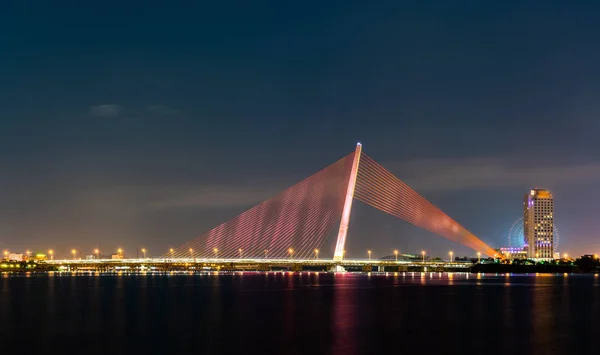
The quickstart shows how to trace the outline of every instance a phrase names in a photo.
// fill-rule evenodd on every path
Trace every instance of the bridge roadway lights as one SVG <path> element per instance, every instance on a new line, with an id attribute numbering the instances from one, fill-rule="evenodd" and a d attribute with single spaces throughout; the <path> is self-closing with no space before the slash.
<path id="1" fill-rule="evenodd" d="M 130 259 L 112 260 L 52 260 L 45 262 L 50 267 L 73 271 L 95 271 L 106 272 L 124 270 L 139 271 L 143 269 L 157 271 L 213 271 L 217 270 L 228 271 L 266 271 L 281 270 L 300 271 L 304 270 L 311 271 L 322 270 L 332 272 L 358 271 L 369 272 L 439 272 L 466 271 L 471 267 L 471 263 L 443 262 L 429 262 L 424 264 L 420 262 L 397 262 L 386 260 L 370 260 L 348 259 L 341 261 L 308 259 L 304 260 L 274 259 L 219 260 L 213 259 L 198 259 L 194 261 L 190 259 Z"/>

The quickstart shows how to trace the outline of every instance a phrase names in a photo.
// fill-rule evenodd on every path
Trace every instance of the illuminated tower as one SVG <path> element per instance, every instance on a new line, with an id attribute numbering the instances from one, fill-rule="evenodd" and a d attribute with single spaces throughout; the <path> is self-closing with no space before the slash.
<path id="1" fill-rule="evenodd" d="M 524 202 L 524 234 L 525 242 L 528 247 L 527 258 L 554 259 L 554 205 L 553 196 L 548 190 L 535 188 L 531 190 L 529 194 L 525 195 Z"/>
<path id="2" fill-rule="evenodd" d="M 351 172 L 346 193 L 345 201 L 342 213 L 342 216 L 337 239 L 336 246 L 334 253 L 334 260 L 342 260 L 344 256 L 344 252 L 346 239 L 350 217 L 356 182 L 362 149 L 361 143 L 357 143 Z"/>

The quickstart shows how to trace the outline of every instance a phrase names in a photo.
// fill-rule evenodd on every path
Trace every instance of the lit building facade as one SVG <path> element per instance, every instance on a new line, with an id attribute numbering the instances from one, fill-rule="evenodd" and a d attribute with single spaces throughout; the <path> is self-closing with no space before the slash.
<path id="1" fill-rule="evenodd" d="M 502 247 L 504 248 L 496 249 L 496 251 L 506 259 L 508 260 L 523 259 L 527 259 L 527 255 L 528 249 L 527 247 Z"/>
<path id="2" fill-rule="evenodd" d="M 553 196 L 548 190 L 535 188 L 531 190 L 529 194 L 525 195 L 524 202 L 524 224 L 523 228 L 525 241 L 527 247 L 527 257 L 531 259 L 554 259 L 555 255 L 554 244 L 554 203 Z"/>
<path id="3" fill-rule="evenodd" d="M 8 260 L 11 261 L 24 261 L 25 259 L 24 255 L 21 253 L 9 253 L 8 256 Z"/>

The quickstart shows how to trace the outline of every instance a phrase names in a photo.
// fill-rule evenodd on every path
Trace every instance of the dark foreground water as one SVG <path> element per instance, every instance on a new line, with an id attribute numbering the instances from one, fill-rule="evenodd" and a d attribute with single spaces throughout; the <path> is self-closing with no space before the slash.
<path id="1" fill-rule="evenodd" d="M 0 277 L 0 347 L 3 351 L 22 350 L 24 354 L 37 352 L 95 354 L 378 354 L 390 353 L 553 354 L 600 353 L 600 280 L 593 275 L 511 276 L 407 273 L 380 275 L 340 274 L 246 274 L 200 275 L 10 276 L 5 274 Z"/>

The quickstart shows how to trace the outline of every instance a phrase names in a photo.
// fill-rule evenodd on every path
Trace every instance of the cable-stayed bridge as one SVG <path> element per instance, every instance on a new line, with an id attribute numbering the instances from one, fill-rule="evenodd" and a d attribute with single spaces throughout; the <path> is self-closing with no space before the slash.
<path id="1" fill-rule="evenodd" d="M 267 200 L 165 254 L 163 258 L 198 258 L 207 259 L 216 258 L 233 259 L 237 258 L 310 259 L 315 257 L 333 228 L 338 228 L 335 250 L 331 258 L 338 261 L 344 259 L 345 247 L 353 200 L 356 200 L 455 242 L 462 244 L 484 255 L 493 256 L 497 253 L 490 247 L 363 152 L 360 142 L 354 151 L 341 159 Z"/>
<path id="2" fill-rule="evenodd" d="M 417 267 L 421 269 L 462 269 L 470 267 L 470 263 L 436 261 L 420 260 L 391 259 L 380 260 L 362 259 L 345 259 L 345 246 L 348 235 L 352 204 L 356 200 L 443 237 L 473 249 L 478 255 L 497 256 L 494 250 L 363 152 L 360 142 L 354 151 L 330 165 L 276 195 L 220 225 L 155 259 L 97 260 L 53 260 L 49 263 L 65 265 L 74 269 L 108 269 L 123 266 L 134 268 L 144 265 L 160 270 L 169 270 L 187 268 L 194 270 L 211 269 L 225 270 L 246 269 L 267 270 L 278 267 L 300 270 L 304 268 L 317 267 L 332 269 L 360 267 L 364 271 L 373 269 L 384 270 L 391 267 L 396 271 Z M 319 255 L 321 248 L 335 227 L 337 230 L 334 255 Z"/>

